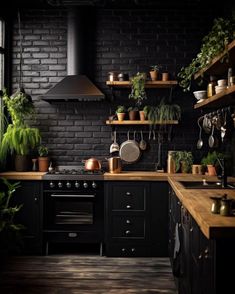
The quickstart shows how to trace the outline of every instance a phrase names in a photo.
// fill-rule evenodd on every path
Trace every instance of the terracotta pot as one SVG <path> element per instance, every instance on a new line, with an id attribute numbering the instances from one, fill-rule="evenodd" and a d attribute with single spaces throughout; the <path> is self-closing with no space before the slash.
<path id="1" fill-rule="evenodd" d="M 162 72 L 162 81 L 168 81 L 169 79 L 169 73 L 168 72 L 164 72 L 163 74 Z"/>
<path id="2" fill-rule="evenodd" d="M 129 116 L 129 120 L 136 120 L 137 118 L 138 111 L 134 111 L 132 110 L 128 112 Z"/>
<path id="3" fill-rule="evenodd" d="M 125 113 L 117 113 L 117 116 L 119 121 L 123 121 L 125 117 Z"/>
<path id="4" fill-rule="evenodd" d="M 49 157 L 38 157 L 38 170 L 41 172 L 48 172 L 49 164 Z"/>
<path id="5" fill-rule="evenodd" d="M 208 173 L 206 173 L 210 176 L 216 176 L 217 175 L 215 167 L 212 165 L 207 165 L 207 167 Z"/>
<path id="6" fill-rule="evenodd" d="M 139 111 L 140 120 L 143 121 L 145 121 L 146 117 L 145 119 L 145 112 L 143 111 Z"/>
<path id="7" fill-rule="evenodd" d="M 158 72 L 154 70 L 150 71 L 150 76 L 152 81 L 156 81 L 158 77 Z"/>

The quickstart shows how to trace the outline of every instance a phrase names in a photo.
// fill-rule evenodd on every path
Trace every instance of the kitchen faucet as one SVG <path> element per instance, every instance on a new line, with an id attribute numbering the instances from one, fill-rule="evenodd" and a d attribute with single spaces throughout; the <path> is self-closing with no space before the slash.
<path id="1" fill-rule="evenodd" d="M 225 160 L 224 158 L 217 158 L 217 160 L 221 168 L 221 175 L 217 177 L 221 180 L 221 187 L 223 188 L 227 187 L 227 174 Z"/>

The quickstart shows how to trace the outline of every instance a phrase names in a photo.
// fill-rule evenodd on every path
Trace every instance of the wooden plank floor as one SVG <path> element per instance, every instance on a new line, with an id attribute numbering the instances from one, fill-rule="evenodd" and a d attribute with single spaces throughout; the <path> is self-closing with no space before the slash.
<path id="1" fill-rule="evenodd" d="M 169 294 L 176 294 L 175 286 L 168 258 L 117 258 L 103 257 L 91 255 L 50 255 L 48 256 L 24 256 L 11 258 L 5 267 L 1 269 L 0 276 L 0 294 L 7 294 L 88 294 L 92 293 L 99 294 L 127 294 L 131 293 L 140 294 L 150 294 L 154 293 Z"/>

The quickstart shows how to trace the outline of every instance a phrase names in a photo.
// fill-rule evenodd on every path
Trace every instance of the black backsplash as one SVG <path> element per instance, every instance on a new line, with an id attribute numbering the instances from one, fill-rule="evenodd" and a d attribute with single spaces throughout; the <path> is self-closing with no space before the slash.
<path id="1" fill-rule="evenodd" d="M 109 151 L 111 140 L 112 127 L 106 126 L 105 121 L 114 111 L 117 105 L 121 104 L 130 105 L 131 101 L 128 98 L 129 89 L 115 91 L 115 99 L 112 100 L 110 89 L 105 84 L 109 71 L 123 72 L 132 75 L 140 71 L 148 73 L 150 65 L 160 63 L 169 71 L 173 80 L 181 67 L 189 63 L 199 50 L 202 38 L 211 28 L 214 17 L 221 16 L 216 8 L 192 7 L 188 6 L 184 8 L 152 9 L 105 9 L 100 8 L 92 11 L 92 21 L 87 26 L 87 38 L 86 62 L 87 74 L 106 95 L 106 100 L 101 102 L 67 102 L 50 104 L 41 100 L 37 97 L 44 93 L 66 75 L 67 67 L 67 46 L 66 41 L 67 23 L 65 10 L 25 10 L 21 12 L 23 43 L 23 81 L 25 90 L 33 97 L 37 111 L 36 122 L 30 122 L 40 129 L 43 141 L 49 148 L 51 157 L 54 164 L 81 164 L 81 160 L 91 157 L 95 157 L 102 160 L 105 168 L 106 164 L 105 158 L 110 156 Z M 166 169 L 167 150 L 185 150 L 192 151 L 197 163 L 208 150 L 208 144 L 204 144 L 201 151 L 196 150 L 196 144 L 198 137 L 197 119 L 201 112 L 193 110 L 194 98 L 192 93 L 184 93 L 178 85 L 172 92 L 172 101 L 180 105 L 182 109 L 182 118 L 179 124 L 172 127 L 172 134 L 169 127 L 160 131 L 164 133 L 161 160 L 162 166 Z M 154 170 L 158 157 L 158 140 L 148 140 L 149 126 L 120 126 L 116 128 L 120 145 L 127 137 L 127 131 L 137 131 L 137 139 L 141 138 L 138 131 L 143 130 L 145 138 L 148 142 L 148 149 L 143 152 L 139 161 L 134 164 L 124 166 L 124 169 L 141 170 Z M 19 42 L 18 29 L 16 20 L 13 38 L 13 91 L 17 86 L 19 71 Z M 146 104 L 157 104 L 164 96 L 167 100 L 171 94 L 169 89 L 153 89 L 147 91 L 149 99 Z M 160 128 L 156 127 L 156 135 Z M 205 141 L 208 136 L 203 135 Z"/>

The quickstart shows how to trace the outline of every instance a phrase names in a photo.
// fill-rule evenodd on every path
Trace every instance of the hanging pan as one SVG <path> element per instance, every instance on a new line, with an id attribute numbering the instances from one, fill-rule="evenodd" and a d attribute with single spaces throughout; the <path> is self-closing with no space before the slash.
<path id="1" fill-rule="evenodd" d="M 139 145 L 135 140 L 135 131 L 134 134 L 134 139 L 132 140 L 130 140 L 129 132 L 128 130 L 127 136 L 127 140 L 125 141 L 121 144 L 119 153 L 120 157 L 124 162 L 128 163 L 132 163 L 136 162 L 139 158 L 140 156 L 140 152 Z"/>

